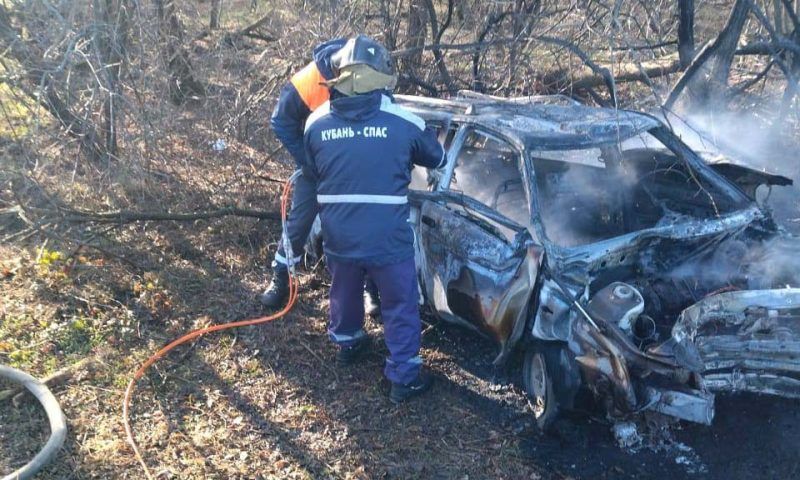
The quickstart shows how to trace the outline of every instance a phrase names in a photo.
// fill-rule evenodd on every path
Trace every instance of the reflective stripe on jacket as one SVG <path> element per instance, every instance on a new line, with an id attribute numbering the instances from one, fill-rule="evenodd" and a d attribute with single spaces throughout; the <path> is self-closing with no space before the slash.
<path id="1" fill-rule="evenodd" d="M 325 254 L 336 260 L 372 265 L 383 265 L 405 260 L 413 256 L 413 234 L 408 223 L 409 211 L 407 196 L 413 164 L 436 169 L 445 163 L 444 152 L 433 131 L 426 128 L 424 120 L 395 104 L 388 93 L 377 91 L 369 94 L 335 98 L 318 108 L 308 119 L 305 132 L 307 163 L 304 167 L 304 174 L 317 181 L 317 198 L 320 208 Z"/>

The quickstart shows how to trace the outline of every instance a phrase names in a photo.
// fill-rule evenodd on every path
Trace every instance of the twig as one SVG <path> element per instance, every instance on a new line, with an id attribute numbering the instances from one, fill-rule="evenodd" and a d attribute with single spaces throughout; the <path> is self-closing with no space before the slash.
<path id="1" fill-rule="evenodd" d="M 60 385 L 68 381 L 79 371 L 85 369 L 94 369 L 101 362 L 94 358 L 86 358 L 74 364 L 65 367 L 40 380 L 50 387 Z M 0 401 L 15 397 L 27 391 L 20 385 L 0 392 Z"/>
<path id="2" fill-rule="evenodd" d="M 732 87 L 731 92 L 727 95 L 730 97 L 740 94 L 744 93 L 748 89 L 763 79 L 769 73 L 772 68 L 776 63 L 774 60 L 771 60 L 765 68 L 753 78 L 736 85 Z"/>
<path id="3" fill-rule="evenodd" d="M 272 178 L 265 175 L 257 174 L 256 173 L 256 177 L 266 181 L 276 183 L 283 184 L 284 180 Z"/>
<path id="4" fill-rule="evenodd" d="M 336 381 L 338 384 L 339 380 L 338 374 L 335 369 L 331 368 L 330 365 L 315 352 L 311 349 L 309 345 L 301 339 L 298 339 L 298 342 L 316 359 L 330 372 L 333 374 Z"/>
<path id="5" fill-rule="evenodd" d="M 13 240 L 23 241 L 31 236 L 36 233 L 36 229 L 30 227 L 11 234 L 1 239 L 0 240 L 0 244 L 6 244 Z"/>

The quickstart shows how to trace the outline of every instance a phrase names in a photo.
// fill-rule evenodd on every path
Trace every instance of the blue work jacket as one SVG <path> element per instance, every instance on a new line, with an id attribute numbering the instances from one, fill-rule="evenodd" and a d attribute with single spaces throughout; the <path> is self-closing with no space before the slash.
<path id="1" fill-rule="evenodd" d="M 433 130 L 427 129 L 424 120 L 394 103 L 390 94 L 379 90 L 370 93 L 348 97 L 337 97 L 319 107 L 307 120 L 304 137 L 307 163 L 303 167 L 304 174 L 317 183 L 317 199 L 320 209 L 325 254 L 333 260 L 370 265 L 385 265 L 400 262 L 413 256 L 413 232 L 408 222 L 410 213 L 407 196 L 413 164 L 431 168 L 440 168 L 445 162 L 444 152 Z"/>

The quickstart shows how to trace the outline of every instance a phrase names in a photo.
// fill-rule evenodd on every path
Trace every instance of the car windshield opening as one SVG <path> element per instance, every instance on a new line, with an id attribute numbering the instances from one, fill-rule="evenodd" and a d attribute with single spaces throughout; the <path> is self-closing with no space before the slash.
<path id="1" fill-rule="evenodd" d="M 613 144 L 569 150 L 538 150 L 530 153 L 536 180 L 540 213 L 546 235 L 555 244 L 566 247 L 579 246 L 654 227 L 673 224 L 692 219 L 713 219 L 744 207 L 742 200 L 719 186 L 720 178 L 711 179 L 704 168 L 697 168 L 685 158 L 692 153 L 665 128 L 660 127 L 619 140 Z"/>

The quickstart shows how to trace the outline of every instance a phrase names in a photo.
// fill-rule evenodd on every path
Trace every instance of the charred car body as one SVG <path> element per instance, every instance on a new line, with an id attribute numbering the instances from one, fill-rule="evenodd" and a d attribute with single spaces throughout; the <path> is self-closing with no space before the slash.
<path id="1" fill-rule="evenodd" d="M 523 384 L 533 399 L 538 423 L 544 427 L 560 409 L 570 408 L 579 390 L 589 390 L 614 419 L 647 409 L 685 420 L 709 424 L 714 417 L 714 391 L 750 391 L 800 398 L 800 291 L 797 279 L 798 245 L 773 222 L 768 210 L 755 202 L 757 186 L 790 184 L 787 179 L 724 162 L 710 167 L 660 120 L 642 113 L 589 107 L 560 96 L 502 99 L 466 93 L 451 101 L 399 96 L 398 101 L 436 127 L 449 157 L 441 171 L 415 171 L 410 198 L 423 302 L 441 319 L 470 327 L 496 341 L 500 351 L 494 363 L 504 365 L 516 349 L 524 349 Z"/>

